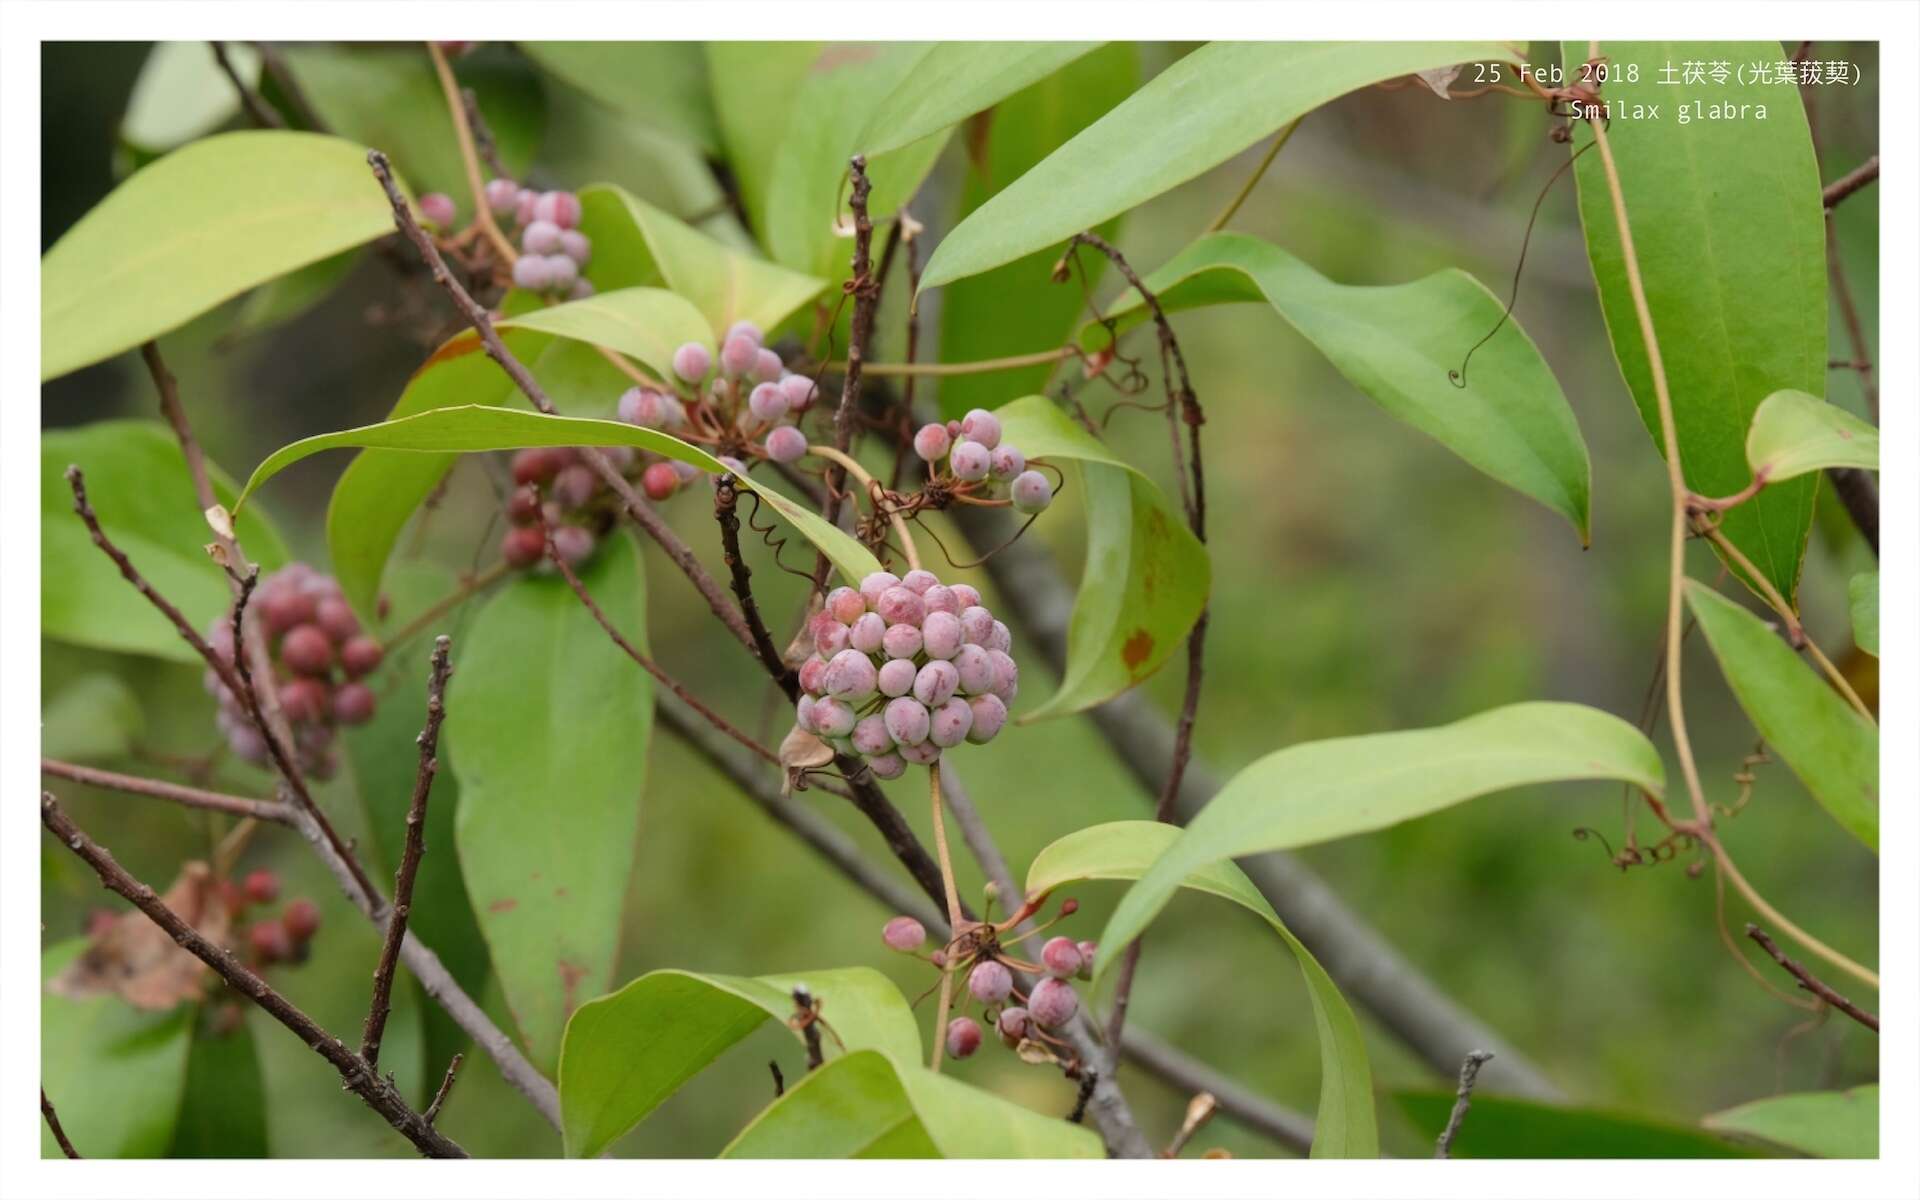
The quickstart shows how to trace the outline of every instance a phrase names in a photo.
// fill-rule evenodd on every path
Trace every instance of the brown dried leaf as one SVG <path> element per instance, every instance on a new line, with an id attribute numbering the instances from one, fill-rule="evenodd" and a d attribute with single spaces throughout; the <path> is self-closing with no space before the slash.
<path id="1" fill-rule="evenodd" d="M 208 968 L 141 912 L 135 909 L 116 918 L 93 938 L 87 950 L 49 983 L 51 992 L 72 999 L 86 999 L 114 992 L 138 1009 L 167 1010 L 184 1001 L 202 999 L 202 979 Z M 209 940 L 225 946 L 231 930 L 231 920 L 213 872 L 204 862 L 187 862 L 179 875 L 160 900 Z"/>

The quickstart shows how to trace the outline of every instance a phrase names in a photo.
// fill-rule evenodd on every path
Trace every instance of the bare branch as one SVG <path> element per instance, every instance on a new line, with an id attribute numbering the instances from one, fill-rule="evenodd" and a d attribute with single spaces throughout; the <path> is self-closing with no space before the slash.
<path id="1" fill-rule="evenodd" d="M 1745 934 L 1764 949 L 1779 965 L 1796 979 L 1801 988 L 1877 1034 L 1880 1030 L 1880 1022 L 1877 1016 L 1861 1008 L 1816 977 L 1801 964 L 1785 955 L 1771 937 L 1757 925 L 1748 922 Z"/>
<path id="2" fill-rule="evenodd" d="M 844 454 L 850 449 L 854 414 L 859 402 L 863 364 L 871 339 L 880 286 L 872 273 L 871 250 L 873 226 L 866 206 L 871 187 L 864 155 L 856 154 L 849 159 L 849 208 L 853 221 L 853 248 L 850 277 L 845 286 L 854 303 L 849 329 L 849 343 L 840 400 L 835 416 L 835 448 Z M 825 478 L 827 494 L 823 515 L 829 524 L 836 524 L 845 486 L 845 471 L 830 462 Z M 815 571 L 816 587 L 825 578 L 828 562 L 823 551 Z"/>
<path id="3" fill-rule="evenodd" d="M 277 112 L 251 87 L 244 81 L 231 61 L 224 42 L 215 40 L 209 43 L 218 65 L 235 90 L 252 121 L 261 128 L 274 129 L 285 128 L 285 123 Z"/>
<path id="4" fill-rule="evenodd" d="M 1446 1159 L 1450 1157 L 1452 1147 L 1471 1104 L 1471 1098 L 1481 1067 L 1495 1055 L 1483 1050 L 1475 1050 L 1466 1054 L 1459 1071 L 1456 1099 L 1444 1128 L 1437 1140 L 1434 1159 Z"/>
<path id="5" fill-rule="evenodd" d="M 1848 197 L 1878 179 L 1880 172 L 1880 157 L 1876 154 L 1871 156 L 1858 167 L 1825 187 L 1822 194 L 1823 207 L 1829 211 Z"/>
<path id="6" fill-rule="evenodd" d="M 277 47 L 269 42 L 258 41 L 250 43 L 260 55 L 264 69 L 294 109 L 303 126 L 310 131 L 320 133 L 332 133 L 331 127 L 318 114 Z"/>
<path id="7" fill-rule="evenodd" d="M 82 1158 L 69 1139 L 63 1128 L 53 1105 L 42 1086 L 40 1090 L 40 1106 L 43 1117 L 51 1133 L 65 1156 L 71 1160 L 77 1160 Z"/>
<path id="8" fill-rule="evenodd" d="M 467 1157 L 465 1150 L 441 1134 L 409 1106 L 397 1090 L 372 1067 L 224 949 L 212 943 L 168 907 L 150 887 L 129 875 L 105 848 L 98 845 L 68 818 L 51 794 L 42 794 L 42 817 L 44 826 L 96 872 L 104 886 L 131 902 L 172 937 L 176 943 L 208 965 L 232 987 L 275 1018 L 333 1066 L 346 1086 L 429 1158 Z"/>
<path id="9" fill-rule="evenodd" d="M 146 796 L 192 807 L 280 824 L 292 824 L 292 807 L 282 803 L 214 792 L 163 781 L 117 773 L 52 759 L 42 758 L 41 773 L 88 786 Z"/>
<path id="10" fill-rule="evenodd" d="M 765 624 L 751 591 L 751 573 L 742 554 L 739 539 L 739 521 L 736 513 L 737 487 L 731 474 L 719 478 L 716 483 L 714 505 L 715 516 L 721 532 L 723 559 L 729 569 L 731 585 L 752 638 L 755 649 L 769 675 L 775 680 L 790 701 L 798 699 L 798 674 L 785 663 Z"/>
<path id="11" fill-rule="evenodd" d="M 464 1059 L 464 1054 L 456 1052 L 452 1057 L 441 1083 L 423 1116 L 427 1123 L 431 1125 L 435 1122 L 448 1097 L 455 1082 L 457 1073 Z"/>

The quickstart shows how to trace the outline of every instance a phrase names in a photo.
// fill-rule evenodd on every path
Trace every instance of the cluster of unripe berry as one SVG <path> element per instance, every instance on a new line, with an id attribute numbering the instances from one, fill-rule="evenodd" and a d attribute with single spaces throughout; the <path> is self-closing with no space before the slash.
<path id="1" fill-rule="evenodd" d="M 525 290 L 581 299 L 593 294 L 593 287 L 581 274 L 591 256 L 591 240 L 577 228 L 582 214 L 582 204 L 575 193 L 559 190 L 542 192 L 521 186 L 510 179 L 494 178 L 484 186 L 485 201 L 496 217 L 511 224 L 518 234 L 520 253 L 513 266 L 513 283 Z M 422 197 L 422 214 L 433 217 L 426 204 L 433 197 Z M 452 205 L 449 200 L 446 206 L 450 217 Z"/>
<path id="2" fill-rule="evenodd" d="M 1057 935 L 1045 941 L 1036 964 L 1013 958 L 1002 949 L 997 938 L 1018 923 L 1023 914 L 996 925 L 979 927 L 992 937 L 973 931 L 924 957 L 939 969 L 966 972 L 966 989 L 957 1014 L 950 1018 L 943 1032 L 947 1053 L 956 1058 L 970 1057 L 983 1042 L 981 1023 L 963 1011 L 974 1001 L 982 1005 L 982 1018 L 992 1025 L 1001 1042 L 1030 1061 L 1059 1062 L 1073 1054 L 1053 1032 L 1070 1023 L 1079 1011 L 1079 999 L 1070 979 L 1090 979 L 1098 944 Z M 924 926 L 912 917 L 898 915 L 883 926 L 883 942 L 894 951 L 918 955 L 927 940 Z M 1016 969 L 1039 977 L 1029 992 L 1022 992 L 1013 974 Z M 1062 903 L 1058 920 L 1073 915 L 1078 904 L 1070 899 Z"/>
<path id="3" fill-rule="evenodd" d="M 788 371 L 778 353 L 765 345 L 762 330 L 744 319 L 730 327 L 716 358 L 703 344 L 691 342 L 678 346 L 671 359 L 672 391 L 649 388 L 632 388 L 619 399 L 618 416 L 629 423 L 691 438 L 714 447 L 717 457 L 737 474 L 746 472 L 745 458 L 765 457 L 779 463 L 792 463 L 807 453 L 808 439 L 795 422 L 811 408 L 819 392 L 811 377 Z M 664 461 L 641 481 L 650 499 L 665 500 L 698 471 L 681 464 Z"/>
<path id="4" fill-rule="evenodd" d="M 257 967 L 304 962 L 311 942 L 320 926 L 320 911 L 311 900 L 301 897 L 289 902 L 278 916 L 259 918 L 246 928 L 245 949 L 251 964 Z M 230 915 L 237 921 L 245 917 L 252 908 L 271 904 L 278 899 L 281 884 L 272 871 L 257 870 L 248 874 L 238 886 L 222 880 L 221 891 Z"/>
<path id="5" fill-rule="evenodd" d="M 966 584 L 944 585 L 929 571 L 912 569 L 903 577 L 882 570 L 864 577 L 859 588 L 837 587 L 827 594 L 823 608 L 809 619 L 807 631 L 815 651 L 799 669 L 798 728 L 822 738 L 841 752 L 863 757 L 874 774 L 886 780 L 905 774 L 908 764 L 933 764 L 947 747 L 991 741 L 1003 727 L 1019 684 L 1008 627 L 983 606 L 978 592 Z"/>
<path id="6" fill-rule="evenodd" d="M 550 535 L 556 553 L 572 567 L 585 562 L 613 522 L 617 499 L 579 447 L 534 447 L 515 452 L 510 464 L 515 488 L 507 500 L 505 511 L 509 525 L 500 545 L 503 558 L 514 568 L 533 567 L 545 561 L 547 540 Z M 600 452 L 623 475 L 631 474 L 640 457 L 631 447 L 600 447 Z"/>
<path id="7" fill-rule="evenodd" d="M 378 707 L 375 692 L 362 680 L 382 662 L 382 645 L 364 632 L 336 580 L 296 561 L 259 581 L 243 618 L 248 629 L 260 628 L 273 664 L 279 706 L 292 733 L 294 758 L 302 770 L 323 780 L 338 769 L 334 738 L 338 726 L 364 724 Z M 219 701 L 216 723 L 237 758 L 263 766 L 269 761 L 268 746 L 243 705 L 211 667 L 204 674 L 205 688 Z M 232 664 L 236 656 L 231 610 L 208 630 L 211 649 Z"/>
<path id="8" fill-rule="evenodd" d="M 941 477 L 941 462 L 945 461 L 945 482 L 958 492 L 979 493 L 988 491 L 995 484 L 1006 484 L 1012 506 L 1023 513 L 1039 513 L 1051 503 L 1054 490 L 1046 474 L 1027 468 L 1024 453 L 1003 438 L 1000 420 L 988 411 L 974 408 L 959 420 L 924 425 L 913 437 L 914 452 L 929 464 L 929 473 L 938 481 Z"/>

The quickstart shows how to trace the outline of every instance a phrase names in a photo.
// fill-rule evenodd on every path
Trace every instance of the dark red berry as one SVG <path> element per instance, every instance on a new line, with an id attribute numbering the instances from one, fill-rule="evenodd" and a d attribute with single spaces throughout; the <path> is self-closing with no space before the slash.
<path id="1" fill-rule="evenodd" d="M 249 902 L 264 904 L 273 902 L 279 895 L 280 885 L 277 875 L 270 870 L 260 869 L 249 873 L 245 878 L 242 885 L 242 891 Z"/>
<path id="2" fill-rule="evenodd" d="M 255 957 L 264 965 L 290 961 L 295 955 L 294 940 L 285 924 L 277 920 L 268 920 L 253 924 L 248 933 L 249 944 Z"/>
<path id="3" fill-rule="evenodd" d="M 331 669 L 333 658 L 333 644 L 324 631 L 316 624 L 302 624 L 288 631 L 281 644 L 281 657 L 286 666 L 294 671 L 310 675 L 324 675 Z"/>
<path id="4" fill-rule="evenodd" d="M 313 621 L 316 615 L 315 598 L 294 588 L 282 588 L 258 599 L 258 607 L 270 634 L 280 634 L 298 625 Z"/>
<path id="5" fill-rule="evenodd" d="M 342 664 L 350 677 L 358 678 L 369 673 L 378 667 L 383 657 L 382 646 L 371 637 L 361 635 L 350 639 L 341 647 L 340 656 Z"/>
<path id="6" fill-rule="evenodd" d="M 662 461 L 649 465 L 643 473 L 641 481 L 643 489 L 648 498 L 657 502 L 666 500 L 672 496 L 679 486 L 679 476 L 670 463 Z"/>
<path id="7" fill-rule="evenodd" d="M 334 691 L 332 699 L 332 713 L 337 722 L 348 725 L 360 725 L 371 719 L 376 707 L 376 698 L 372 690 L 362 683 L 355 682 L 342 685 Z"/>
<path id="8" fill-rule="evenodd" d="M 565 457 L 557 448 L 537 447 L 522 450 L 515 454 L 512 461 L 512 473 L 516 484 L 544 484 L 550 481 L 565 464 Z"/>
<path id="9" fill-rule="evenodd" d="M 509 521 L 516 525 L 523 525 L 537 523 L 541 515 L 541 501 L 537 489 L 530 485 L 516 488 L 507 502 L 506 511 Z"/>
<path id="10" fill-rule="evenodd" d="M 360 625 L 351 607 L 344 599 L 337 597 L 324 597 L 316 603 L 316 623 L 337 643 L 342 643 L 360 633 Z"/>
<path id="11" fill-rule="evenodd" d="M 509 529 L 502 539 L 501 552 L 504 559 L 512 566 L 518 568 L 529 567 L 540 561 L 545 555 L 545 532 L 539 525 L 523 525 Z"/>
<path id="12" fill-rule="evenodd" d="M 281 708 L 289 720 L 298 723 L 319 721 L 325 718 L 328 710 L 328 691 L 325 683 L 318 679 L 306 676 L 298 676 L 285 681 L 279 685 L 279 697 Z"/>
<path id="13" fill-rule="evenodd" d="M 320 911 L 313 902 L 305 898 L 294 899 L 287 907 L 281 919 L 286 931 L 295 942 L 304 943 L 311 940 L 321 925 Z"/>

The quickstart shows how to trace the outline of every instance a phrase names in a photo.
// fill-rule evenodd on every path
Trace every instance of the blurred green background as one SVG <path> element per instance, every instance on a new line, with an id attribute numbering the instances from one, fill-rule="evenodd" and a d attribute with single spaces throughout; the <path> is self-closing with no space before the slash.
<path id="1" fill-rule="evenodd" d="M 1515 313 L 1555 369 L 1593 454 L 1594 543 L 1586 552 L 1557 516 L 1494 483 L 1368 401 L 1263 306 L 1184 314 L 1177 323 L 1204 404 L 1216 587 L 1198 751 L 1223 774 L 1293 741 L 1440 723 L 1516 699 L 1571 699 L 1634 718 L 1652 674 L 1665 600 L 1667 484 L 1614 365 L 1588 270 L 1570 181 L 1563 178 L 1540 208 Z M 1803 1015 L 1770 997 L 1730 959 L 1716 932 L 1712 875 L 1690 880 L 1681 863 L 1620 873 L 1580 825 L 1621 842 L 1619 791 L 1581 784 L 1506 794 L 1303 856 L 1420 968 L 1532 1056 L 1576 1102 L 1685 1120 L 1753 1097 L 1875 1079 L 1875 1041 L 1845 1020 L 1790 1036 Z M 1533 199 L 1566 150 L 1549 142 L 1539 106 L 1494 97 L 1450 103 L 1412 87 L 1353 94 L 1311 114 L 1233 221 L 1345 283 L 1394 283 L 1457 265 L 1505 295 Z M 864 962 L 890 973 L 911 997 L 932 980 L 879 945 L 883 909 L 808 853 L 663 730 L 653 743 L 618 979 L 666 966 L 747 974 Z M 245 298 L 163 339 L 204 446 L 235 475 L 294 437 L 379 420 L 453 316 L 427 282 L 364 253 L 338 290 L 279 323 Z M 1297 970 L 1268 932 L 1240 911 L 1183 897 L 1150 936 L 1131 1019 L 1284 1103 L 1310 1111 L 1317 1089 L 1317 1045 Z M 488 114 L 533 151 L 535 181 L 569 188 L 609 179 L 715 230 L 716 183 L 503 46 L 485 46 L 459 68 L 503 98 Z M 1877 962 L 1877 864 L 1777 765 L 1760 767 L 1751 805 L 1725 825 L 1727 844 L 1761 894 L 1848 955 Z M 1093 822 L 1145 816 L 1150 801 L 1083 718 L 1017 727 L 957 763 L 1017 871 L 1051 839 Z M 48 45 L 43 51 L 43 246 L 51 243 L 140 159 L 119 134 L 146 44 Z M 99 711 L 62 694 L 117 675 L 138 697 L 138 736 L 107 765 L 163 774 L 166 756 L 203 754 L 216 740 L 197 671 L 46 643 L 42 663 L 50 748 Z M 409 1148 L 339 1087 L 325 1063 L 256 1012 L 275 1156 L 403 1155 Z M 244 865 L 269 865 L 326 911 L 312 961 L 277 980 L 308 1011 L 338 1032 L 358 1028 L 377 942 L 293 835 L 273 830 L 254 841 Z M 767 1027 L 723 1058 L 615 1148 L 620 1155 L 709 1156 L 769 1099 L 766 1059 L 800 1069 L 789 1034 Z M 664 665 L 744 723 L 776 739 L 786 727 L 769 688 L 650 546 L 651 638 Z M 216 832 L 181 810 L 66 785 L 54 790 L 130 869 L 158 886 Z M 560 1142 L 479 1055 L 470 1055 L 441 1125 L 476 1154 L 554 1155 Z M 1144 272 L 1179 250 L 1236 193 L 1263 146 L 1128 215 L 1114 239 Z M 1812 96 L 1825 180 L 1877 150 L 1878 61 L 1874 45 L 1819 44 L 1813 56 L 1859 62 L 1863 83 Z M 1844 582 L 1873 559 L 1829 495 L 1823 497 L 1803 589 L 1807 628 L 1824 647 L 1850 650 Z M 1686 659 L 1690 724 L 1710 791 L 1725 802 L 1754 736 L 1697 638 Z M 124 355 L 43 387 L 45 428 L 156 411 L 138 355 Z M 455 569 L 492 552 L 490 472 L 472 462 L 461 468 L 418 553 Z M 271 484 L 263 501 L 297 551 L 322 564 L 324 501 L 346 455 L 308 459 Z M 46 943 L 78 936 L 103 896 L 77 860 L 48 844 L 42 855 Z M 1877 320 L 1877 190 L 1868 188 L 1836 212 L 1838 245 L 1870 331 Z M 1391 1153 L 1425 1152 L 1385 1092 L 1439 1082 L 1362 1013 Z M 956 1072 L 1048 1112 L 1071 1106 L 1071 1086 L 990 1047 Z M 1115 446 L 1170 488 L 1164 427 L 1155 415 L 1122 412 L 1109 427 Z M 912 207 L 934 237 L 950 226 L 966 167 L 957 140 Z M 1154 1141 L 1176 1129 L 1187 1099 L 1132 1067 L 1122 1077 Z M 416 1091 L 445 1064 L 423 1061 L 418 1016 L 401 1013 L 386 1059 Z M 790 621 L 802 592 L 756 545 L 749 552 L 766 612 Z M 1071 494 L 1035 529 L 1077 578 L 1080 520 Z M 1194 1144 L 1252 1156 L 1285 1152 L 1222 1116 Z M 714 567 L 719 556 L 705 504 L 669 504 L 675 525 Z M 350 773 L 322 790 L 339 824 L 373 846 Z M 902 357 L 904 287 L 892 287 L 873 357 Z M 885 849 L 847 806 L 815 792 L 806 798 L 882 860 Z M 1077 936 L 1096 937 L 1118 888 L 1082 888 Z M 266 776 L 229 763 L 215 786 L 262 794 Z M 1170 714 L 1183 684 L 1177 664 L 1147 686 Z M 1855 375 L 1835 370 L 1829 396 L 1862 411 Z M 1143 79 L 1184 47 L 1140 46 Z M 427 876 L 455 866 L 445 843 L 430 848 Z M 922 796 L 902 787 L 901 806 L 924 827 Z M 1052 688 L 1029 660 L 1027 703 Z M 1692 573 L 1714 580 L 1718 565 L 1695 546 Z M 359 787 L 405 790 L 406 779 L 361 779 Z M 1083 395 L 1097 411 L 1115 397 L 1097 385 Z M 413 677 L 387 683 L 408 706 Z M 1846 664 L 1866 688 L 1869 660 Z"/>

